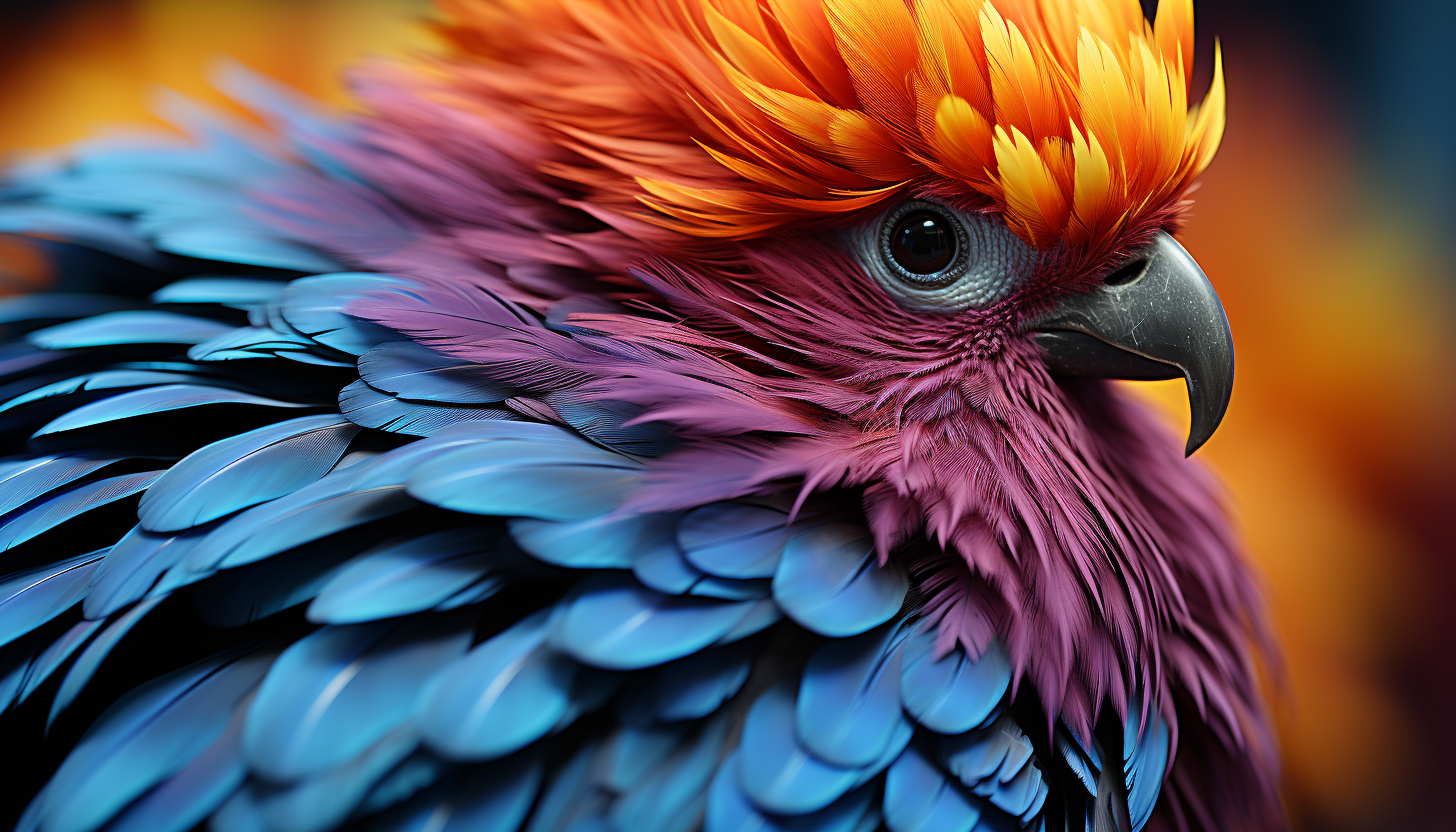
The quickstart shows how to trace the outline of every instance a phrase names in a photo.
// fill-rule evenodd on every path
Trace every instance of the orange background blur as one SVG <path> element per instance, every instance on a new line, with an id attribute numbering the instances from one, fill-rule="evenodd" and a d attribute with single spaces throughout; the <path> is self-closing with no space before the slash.
<path id="1" fill-rule="evenodd" d="M 1238 346 L 1238 381 L 1227 420 L 1201 455 L 1229 484 L 1251 553 L 1265 575 L 1274 619 L 1287 655 L 1287 674 L 1275 693 L 1287 766 L 1287 801 L 1298 829 L 1336 832 L 1456 829 L 1447 746 L 1456 740 L 1456 630 L 1449 611 L 1456 594 L 1456 534 L 1456 350 L 1447 216 L 1412 192 L 1422 184 L 1380 163 L 1390 150 L 1358 128 L 1383 90 L 1354 91 L 1332 62 L 1380 59 L 1341 49 L 1337 27 L 1319 16 L 1357 4 L 1288 2 L 1282 18 L 1250 0 L 1209 1 L 1198 8 L 1203 53 L 1215 32 L 1224 39 L 1230 104 L 1229 127 L 1220 155 L 1204 178 L 1184 241 L 1221 291 Z M 47 12 L 0 3 L 0 151 L 51 146 L 120 124 L 147 122 L 150 91 L 158 83 L 218 106 L 228 106 L 205 82 L 208 65 L 222 54 L 334 104 L 347 102 L 338 70 L 359 55 L 428 47 L 430 39 L 417 23 L 429 9 L 419 0 L 80 0 Z M 1183 428 L 1187 419 L 1181 381 L 1132 386 Z M 25 282 L 43 281 L 43 266 L 0 237 L 0 269 Z M 1409 79 L 1449 97 L 1450 79 Z M 1438 25 L 1417 14 L 1412 27 Z"/>

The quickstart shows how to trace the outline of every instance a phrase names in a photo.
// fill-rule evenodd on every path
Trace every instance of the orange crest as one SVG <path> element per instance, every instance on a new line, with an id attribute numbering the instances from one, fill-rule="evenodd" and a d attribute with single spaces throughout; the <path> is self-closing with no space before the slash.
<path id="1" fill-rule="evenodd" d="M 1215 153 L 1225 122 L 1221 59 L 1216 58 L 1213 84 L 1202 105 L 1188 106 L 1193 48 L 1192 0 L 1161 0 L 1155 25 L 1145 21 L 1135 0 L 443 0 L 453 22 L 444 29 L 468 59 L 445 72 L 478 110 L 524 110 L 533 127 L 573 156 L 541 165 L 544 173 L 576 184 L 600 210 L 638 217 L 695 237 L 749 239 L 789 226 L 807 227 L 865 208 L 911 187 L 954 192 L 994 205 L 1012 228 L 1033 246 L 1098 246 L 1140 219 L 1173 210 Z"/>

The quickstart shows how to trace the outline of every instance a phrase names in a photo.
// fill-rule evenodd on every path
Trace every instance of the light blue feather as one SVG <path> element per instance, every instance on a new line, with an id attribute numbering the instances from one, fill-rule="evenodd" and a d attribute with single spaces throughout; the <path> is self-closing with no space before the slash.
<path id="1" fill-rule="evenodd" d="M 515 832 L 524 820 L 540 788 L 543 768 L 539 755 L 531 754 L 522 759 L 514 757 L 471 769 L 453 782 L 423 794 L 370 825 L 371 832 Z"/>
<path id="2" fill-rule="evenodd" d="M 807 530 L 806 526 L 788 526 L 786 513 L 775 509 L 737 502 L 720 502 L 694 509 L 684 516 L 677 530 L 677 541 L 689 561 L 698 568 L 721 577 L 741 579 L 754 578 L 771 578 L 777 569 L 785 543 L 793 536 Z"/>
<path id="3" fill-rule="evenodd" d="M 515 394 L 512 388 L 492 379 L 484 367 L 445 355 L 413 341 L 403 340 L 381 343 L 359 357 L 358 367 L 361 378 L 371 387 L 405 400 L 457 404 L 481 404 L 499 402 Z"/>
<path id="4" fill-rule="evenodd" d="M 371 788 L 414 751 L 418 744 L 418 737 L 410 727 L 402 727 L 392 732 L 344 765 L 279 791 L 269 793 L 258 801 L 261 812 L 270 829 L 279 832 L 324 832 L 335 827 L 345 820 L 367 795 Z"/>
<path id="5" fill-rule="evenodd" d="M 280 422 L 214 442 L 190 454 L 162 475 L 140 500 L 139 517 L 144 528 L 153 532 L 181 531 L 292 492 L 322 477 L 337 463 L 360 428 L 337 415 L 317 415 Z"/>
<path id="6" fill-rule="evenodd" d="M 37 292 L 0 298 L 0 324 L 32 323 L 37 321 L 77 319 L 134 308 L 140 304 L 136 300 L 112 295 L 59 292 L 55 293 Z"/>
<path id="7" fill-rule="evenodd" d="M 825 808 L 815 812 L 792 816 L 776 815 L 763 811 L 750 800 L 740 784 L 738 774 L 743 766 L 741 750 L 732 753 L 724 759 L 709 788 L 704 832 L 861 832 L 867 817 L 873 814 L 874 789 L 864 788 L 850 792 Z"/>
<path id="8" fill-rule="evenodd" d="M 205 535 L 206 529 L 183 535 L 168 535 L 148 533 L 136 525 L 113 546 L 93 575 L 92 588 L 85 600 L 83 610 L 88 618 L 105 618 L 147 595 L 164 573 L 182 560 Z"/>
<path id="9" fill-rule="evenodd" d="M 602 749 L 596 740 L 588 740 L 563 764 L 548 773 L 544 790 L 526 828 L 526 832 L 584 832 L 601 829 L 606 800 L 595 781 Z"/>
<path id="10" fill-rule="evenodd" d="M 939 745 L 940 759 L 949 771 L 964 785 L 978 794 L 988 793 L 996 784 L 1013 778 L 1031 758 L 1032 745 L 1011 717 L 1002 714 L 989 726 L 960 735 L 941 738 Z"/>
<path id="11" fill-rule="evenodd" d="M 597 448 L 576 437 L 549 442 L 501 439 L 437 456 L 414 471 L 409 480 L 409 494 L 426 503 L 467 513 L 567 521 L 598 516 L 614 508 L 640 477 L 640 465 L 629 458 Z"/>
<path id="12" fill-rule="evenodd" d="M 76 604 L 85 594 L 92 573 L 100 561 L 103 550 L 11 574 L 0 580 L 0 645 L 4 645 L 30 632 Z"/>
<path id="13" fill-rule="evenodd" d="M 194 221 L 181 220 L 169 222 L 155 229 L 153 243 L 159 250 L 194 258 L 297 271 L 313 272 L 328 271 L 339 267 L 338 263 L 315 249 L 283 239 L 275 233 L 253 223 L 225 223 L 211 218 Z"/>
<path id="14" fill-rule="evenodd" d="M 85 687 L 105 659 L 128 632 L 165 598 L 144 599 L 110 623 L 103 632 L 86 646 L 66 674 L 53 700 L 47 720 L 47 726 L 54 722 L 57 716 L 69 706 Z M 90 623 L 105 624 L 102 619 Z"/>
<path id="15" fill-rule="evenodd" d="M 384 431 L 414 436 L 430 436 L 452 426 L 479 421 L 509 420 L 517 418 L 507 410 L 480 406 L 443 405 L 404 401 L 374 389 L 362 381 L 355 381 L 344 388 L 339 394 L 339 405 L 341 412 L 356 424 Z"/>
<path id="16" fill-rule="evenodd" d="M 614 670 L 646 668 L 687 656 L 719 640 L 747 616 L 754 603 L 666 595 L 643 587 L 631 577 L 620 573 L 599 573 L 580 581 L 557 606 L 552 618 L 551 644 L 587 664 Z"/>
<path id="17" fill-rule="evenodd" d="M 254 406 L 277 408 L 302 408 L 308 405 L 276 400 L 225 388 L 187 384 L 167 384 L 123 393 L 79 407 L 48 423 L 33 435 L 37 437 L 158 413 L 215 405 Z"/>
<path id="18" fill-rule="evenodd" d="M 632 565 L 632 573 L 643 585 L 661 592 L 677 595 L 687 593 L 708 576 L 687 561 L 671 536 L 665 536 L 651 544 L 638 549 Z"/>
<path id="19" fill-rule="evenodd" d="M 345 367 L 353 366 L 345 354 L 324 350 L 313 342 L 298 334 L 265 327 L 248 326 L 235 328 L 190 348 L 187 354 L 189 359 L 200 362 L 224 362 L 233 360 L 299 356 L 311 353 L 328 352 L 340 359 L 323 362 L 332 366 Z"/>
<path id="20" fill-rule="evenodd" d="M 1166 771 L 1170 748 L 1170 737 L 1168 726 L 1159 714 L 1153 712 L 1140 728 L 1135 716 L 1141 711 L 1141 697 L 1134 697 L 1129 704 L 1128 715 L 1124 728 L 1124 743 L 1123 754 L 1128 801 L 1129 815 L 1134 832 L 1146 825 L 1156 803 Z"/>
<path id="21" fill-rule="evenodd" d="M 115 457 L 98 454 L 82 453 L 71 455 L 50 455 L 8 461 L 0 472 L 0 515 L 6 514 L 53 490 L 82 478 L 119 460 Z"/>
<path id="22" fill-rule="evenodd" d="M 26 338 L 31 344 L 49 350 L 59 350 L 135 344 L 198 344 L 227 332 L 233 327 L 221 322 L 161 310 L 123 310 L 56 325 L 30 333 Z"/>
<path id="23" fill-rule="evenodd" d="M 203 820 L 229 797 L 245 780 L 246 768 L 241 753 L 241 733 L 244 708 L 240 707 L 235 710 L 222 734 L 209 746 L 174 775 L 128 807 L 106 827 L 106 832 L 185 832 Z"/>
<path id="24" fill-rule="evenodd" d="M 695 740 L 682 745 L 659 767 L 615 802 L 608 816 L 616 828 L 644 832 L 690 832 L 698 827 L 706 807 L 706 791 L 720 761 L 730 726 L 727 718 L 720 717 L 708 720 L 702 725 Z"/>
<path id="25" fill-rule="evenodd" d="M 133 495 L 145 489 L 160 475 L 161 471 L 148 471 L 102 479 L 69 486 L 10 514 L 0 521 L 0 551 L 11 549 L 90 510 Z"/>
<path id="26" fill-rule="evenodd" d="M 73 625 L 67 632 L 50 643 L 34 660 L 16 697 L 16 703 L 23 702 L 53 674 L 78 649 L 84 644 L 103 626 L 105 622 L 82 620 Z"/>
<path id="27" fill-rule="evenodd" d="M 894 561 L 884 566 L 878 566 L 873 542 L 864 528 L 840 523 L 813 529 L 795 536 L 785 545 L 782 558 L 773 578 L 773 596 L 785 614 L 806 628 L 826 636 L 844 637 L 862 633 L 887 621 L 900 610 L 909 584 L 905 574 Z"/>
<path id="28" fill-rule="evenodd" d="M 40 810 L 47 832 L 88 832 L 154 785 L 181 769 L 216 740 L 226 727 L 234 705 L 259 681 L 273 656 L 256 654 L 235 660 L 210 660 L 155 680 L 126 695 L 102 716 L 62 764 L 38 800 L 43 801 Z"/>
<path id="29" fill-rule="evenodd" d="M 739 756 L 738 779 L 753 804 L 769 812 L 792 815 L 802 815 L 820 811 L 844 795 L 861 781 L 859 769 L 835 766 L 813 755 L 798 741 L 795 730 L 794 698 L 791 687 L 780 685 L 763 694 L 753 705 L 744 724 Z"/>
<path id="30" fill-rule="evenodd" d="M 501 558 L 494 553 L 502 531 L 494 527 L 475 527 L 442 531 L 387 544 L 357 557 L 333 576 L 310 605 L 307 616 L 313 622 L 340 624 L 368 621 L 419 612 L 436 607 L 489 574 L 501 565 Z M 503 586 L 506 578 L 498 574 L 495 583 Z"/>
<path id="31" fill-rule="evenodd" d="M 561 522 L 519 518 L 510 520 L 508 526 L 512 537 L 520 548 L 535 558 L 554 565 L 576 569 L 630 569 L 638 552 L 671 541 L 677 514 L 651 514 L 618 516 L 610 513 L 582 520 Z"/>
<path id="32" fill-rule="evenodd" d="M 349 762 L 392 731 L 416 718 L 421 690 L 438 670 L 465 652 L 470 642 L 469 632 L 459 628 L 447 629 L 425 622 L 399 624 L 391 622 L 346 626 L 327 626 L 293 643 L 274 663 L 250 707 L 244 727 L 243 740 L 244 753 L 252 769 L 271 780 L 286 781 L 314 777 Z"/>
<path id="33" fill-rule="evenodd" d="M 247 310 L 257 308 L 279 298 L 287 284 L 283 281 L 240 277 L 218 276 L 214 277 L 194 277 L 170 283 L 153 293 L 149 300 L 154 304 L 198 304 L 217 305 L 240 310 Z"/>
<path id="34" fill-rule="evenodd" d="M 245 784 L 230 796 L 224 802 L 208 820 L 208 832 L 270 832 L 251 782 Z"/>
<path id="35" fill-rule="evenodd" d="M 212 569 L 234 567 L 259 561 L 307 542 L 412 508 L 417 504 L 406 495 L 402 486 L 389 484 L 371 485 L 361 481 L 360 475 L 368 472 L 349 469 L 338 472 L 273 501 L 256 506 L 226 520 L 202 540 L 180 565 L 195 573 L 205 573 Z"/>
<path id="36" fill-rule="evenodd" d="M 643 726 L 623 725 L 617 729 L 603 749 L 601 781 L 605 787 L 619 793 L 632 789 L 658 768 L 675 750 L 692 736 L 692 725 L 649 725 Z"/>
<path id="37" fill-rule="evenodd" d="M 50 399 L 84 393 L 182 383 L 206 383 L 210 380 L 200 375 L 135 369 L 106 370 L 59 381 L 36 388 L 13 398 L 0 405 L 0 413 L 25 405 Z M 66 403 L 73 405 L 75 401 Z"/>
<path id="38" fill-rule="evenodd" d="M 371 816 L 396 805 L 418 793 L 433 786 L 456 770 L 455 766 L 426 751 L 418 749 L 372 786 L 353 812 L 357 815 Z"/>
<path id="39" fill-rule="evenodd" d="M 983 812 L 983 800 L 966 792 L 960 784 L 950 780 L 912 743 L 887 771 L 883 801 L 884 821 L 891 832 L 971 832 L 976 826 Z"/>
<path id="40" fill-rule="evenodd" d="M 316 596 L 338 567 L 368 543 L 364 533 L 346 533 L 337 537 L 329 537 L 292 548 L 285 557 L 271 558 L 221 571 L 198 586 L 194 596 L 194 604 L 203 622 L 215 627 L 235 627 L 255 621 L 309 601 Z M 180 565 L 164 575 L 149 595 L 155 596 L 176 588 L 171 583 Z M 208 576 L 178 576 L 184 585 Z"/>
<path id="41" fill-rule="evenodd" d="M 156 250 L 139 236 L 131 223 L 118 218 L 33 204 L 0 205 L 0 232 L 27 234 L 62 239 L 135 262 L 150 266 L 162 266 L 163 259 Z"/>
<path id="42" fill-rule="evenodd" d="M 638 405 L 613 400 L 591 400 L 574 390 L 551 392 L 544 397 L 545 404 L 576 430 L 595 441 L 620 451 L 643 456 L 659 456 L 670 450 L 676 442 L 670 426 L 666 422 L 656 421 L 628 424 L 644 413 L 644 408 Z"/>
<path id="43" fill-rule="evenodd" d="M 893 738 L 907 729 L 900 701 L 900 681 L 905 630 L 902 626 L 886 625 L 854 638 L 829 640 L 813 654 L 803 672 L 796 703 L 795 729 L 802 744 L 825 762 L 844 767 L 868 766 L 884 754 Z"/>
<path id="44" fill-rule="evenodd" d="M 989 718 L 1009 687 L 1011 676 L 1010 664 L 999 642 L 993 642 L 979 659 L 971 660 L 960 646 L 940 658 L 936 659 L 936 633 L 931 629 L 922 628 L 910 636 L 905 647 L 903 671 L 900 681 L 900 696 L 906 711 L 925 727 L 942 734 L 962 734 L 978 726 Z"/>
<path id="45" fill-rule="evenodd" d="M 749 674 L 758 648 L 750 642 L 739 641 L 725 646 L 700 651 L 680 660 L 662 666 L 654 671 L 645 693 L 652 716 L 663 723 L 702 718 L 714 712 L 741 689 Z"/>
<path id="46" fill-rule="evenodd" d="M 545 647 L 547 612 L 542 610 L 479 645 L 439 675 L 421 710 L 421 731 L 428 747 L 451 758 L 480 760 L 496 758 L 514 752 L 551 731 L 568 712 L 571 705 L 573 683 L 580 666 Z"/>
<path id="47" fill-rule="evenodd" d="M 370 292 L 399 285 L 410 285 L 410 281 L 388 275 L 369 273 L 332 273 L 298 279 L 288 284 L 279 303 L 284 319 L 305 336 L 347 354 L 359 356 L 378 344 L 403 337 L 384 327 L 355 318 L 344 311 L 350 302 L 362 298 Z"/>

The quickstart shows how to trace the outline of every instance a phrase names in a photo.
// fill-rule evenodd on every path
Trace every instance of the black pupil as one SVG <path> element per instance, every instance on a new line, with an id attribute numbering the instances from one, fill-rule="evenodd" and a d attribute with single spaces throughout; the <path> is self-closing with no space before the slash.
<path id="1" fill-rule="evenodd" d="M 926 211 L 914 211 L 903 217 L 893 230 L 890 239 L 890 253 L 899 266 L 912 274 L 927 275 L 942 271 L 952 265 L 956 252 L 956 240 L 945 218 Z"/>

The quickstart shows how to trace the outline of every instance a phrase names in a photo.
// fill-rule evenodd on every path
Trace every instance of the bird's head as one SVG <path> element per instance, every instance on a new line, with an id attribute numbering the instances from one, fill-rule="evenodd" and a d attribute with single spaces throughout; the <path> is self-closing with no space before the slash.
<path id="1" fill-rule="evenodd" d="M 372 239 L 351 244 L 354 258 L 438 285 L 429 291 L 363 303 L 359 312 L 493 370 L 546 409 L 624 402 L 640 422 L 669 426 L 675 446 L 654 460 L 635 508 L 664 511 L 742 495 L 841 489 L 858 496 L 883 558 L 906 557 L 944 634 L 978 652 L 997 634 L 1041 690 L 1086 721 L 1103 697 L 1157 682 L 1168 638 L 1194 640 L 1189 625 L 1242 616 L 1250 592 L 1231 560 L 1226 524 L 1204 476 L 1155 425 L 1096 378 L 1186 378 L 1193 408 L 1189 454 L 1218 426 L 1232 389 L 1232 342 L 1220 305 L 1203 273 L 1173 237 L 1195 176 L 1209 164 L 1224 127 L 1221 67 L 1204 102 L 1189 106 L 1193 42 L 1191 0 L 1163 0 L 1152 24 L 1130 0 L 447 0 L 452 57 L 375 74 L 365 92 L 377 115 L 353 159 L 360 176 L 393 199 L 417 231 L 403 251 Z M 460 301 L 461 286 L 475 285 L 542 313 L 549 324 L 491 337 L 430 312 Z M 1237 644 L 1188 649 L 1242 655 Z"/>

